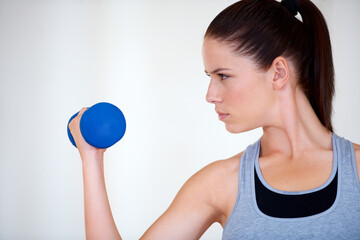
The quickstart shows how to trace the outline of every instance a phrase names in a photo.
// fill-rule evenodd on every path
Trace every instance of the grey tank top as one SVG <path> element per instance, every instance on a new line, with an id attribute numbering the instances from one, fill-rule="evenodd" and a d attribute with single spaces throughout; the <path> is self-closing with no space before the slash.
<path id="1" fill-rule="evenodd" d="M 263 178 L 259 170 L 259 161 L 260 139 L 246 148 L 240 159 L 239 180 L 239 185 L 237 199 L 231 214 L 224 228 L 222 236 L 222 240 L 247 239 L 255 239 L 259 240 L 264 239 L 324 239 L 328 240 L 335 239 L 360 239 L 360 184 L 357 172 L 354 149 L 351 142 L 333 133 L 332 137 L 333 151 L 333 167 L 331 177 L 321 186 L 311 190 L 295 192 L 282 191 L 272 188 Z M 291 218 L 279 218 L 266 215 L 260 211 L 256 203 L 254 181 L 254 167 L 256 168 L 261 181 L 266 187 L 275 192 L 283 194 L 298 195 L 318 191 L 324 188 L 333 180 L 337 171 L 338 174 L 338 181 L 336 197 L 332 206 L 327 210 L 317 214 L 305 217 Z"/>

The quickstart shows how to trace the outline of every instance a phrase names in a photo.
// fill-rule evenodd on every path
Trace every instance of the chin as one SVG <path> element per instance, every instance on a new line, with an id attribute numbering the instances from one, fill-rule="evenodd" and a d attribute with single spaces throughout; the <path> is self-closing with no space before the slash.
<path id="1" fill-rule="evenodd" d="M 247 126 L 241 125 L 242 126 L 237 125 L 225 124 L 225 127 L 228 132 L 233 133 L 233 134 L 246 132 L 252 130 L 256 128 L 257 127 L 253 127 L 251 128 Z"/>
<path id="2" fill-rule="evenodd" d="M 234 126 L 229 124 L 225 124 L 225 127 L 227 131 L 234 134 L 244 132 L 244 130 L 243 130 L 238 126 Z"/>

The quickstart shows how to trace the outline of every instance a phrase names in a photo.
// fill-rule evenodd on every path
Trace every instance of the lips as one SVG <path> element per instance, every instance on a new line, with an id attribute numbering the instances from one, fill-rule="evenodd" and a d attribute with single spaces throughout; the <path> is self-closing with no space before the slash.
<path id="1" fill-rule="evenodd" d="M 224 113 L 219 111 L 216 111 L 218 115 L 219 120 L 224 120 L 229 114 L 228 113 Z"/>

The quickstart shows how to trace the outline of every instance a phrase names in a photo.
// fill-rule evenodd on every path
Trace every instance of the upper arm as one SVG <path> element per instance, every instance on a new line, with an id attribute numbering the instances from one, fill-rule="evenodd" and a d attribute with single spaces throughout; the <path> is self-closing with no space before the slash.
<path id="1" fill-rule="evenodd" d="M 207 183 L 207 179 L 211 178 L 211 171 L 208 166 L 207 166 L 192 176 L 182 187 L 169 207 L 144 234 L 141 239 L 198 239 L 215 220 L 216 211 L 208 202 L 209 187 Z"/>
<path id="2" fill-rule="evenodd" d="M 226 182 L 230 181 L 228 172 L 229 166 L 228 160 L 222 160 L 210 164 L 202 169 L 191 177 L 182 187 L 169 207 L 144 234 L 141 239 L 199 239 L 206 230 L 215 222 L 219 222 L 223 214 L 225 204 L 222 202 L 232 200 L 226 196 L 232 191 L 227 191 Z"/>

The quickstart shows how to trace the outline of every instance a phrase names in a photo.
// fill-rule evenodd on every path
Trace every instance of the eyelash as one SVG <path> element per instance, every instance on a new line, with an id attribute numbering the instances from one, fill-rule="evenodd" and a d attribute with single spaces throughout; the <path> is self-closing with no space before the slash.
<path id="1" fill-rule="evenodd" d="M 218 74 L 221 78 L 221 80 L 224 80 L 228 78 L 230 76 L 228 76 L 224 74 Z"/>
<path id="2" fill-rule="evenodd" d="M 230 77 L 227 75 L 218 73 L 217 75 L 222 79 L 220 80 L 224 80 Z M 211 77 L 210 74 L 206 73 L 207 76 L 210 77 Z"/>

